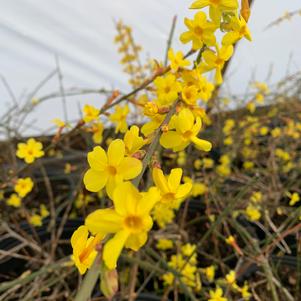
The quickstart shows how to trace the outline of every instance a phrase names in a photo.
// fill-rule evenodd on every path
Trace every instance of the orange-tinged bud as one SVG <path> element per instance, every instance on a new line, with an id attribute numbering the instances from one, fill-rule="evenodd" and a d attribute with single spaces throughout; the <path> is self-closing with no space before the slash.
<path id="1" fill-rule="evenodd" d="M 165 124 L 161 126 L 161 129 L 163 133 L 168 132 L 169 128 L 167 124 Z"/>
<path id="2" fill-rule="evenodd" d="M 250 16 L 251 10 L 250 12 L 249 0 L 241 0 L 241 9 L 240 13 L 242 17 L 243 17 L 246 22 L 248 22 Z"/>
<path id="3" fill-rule="evenodd" d="M 100 282 L 100 286 L 101 290 L 105 297 L 106 297 L 110 300 L 112 299 L 118 290 L 118 276 L 117 271 L 116 269 L 110 270 L 104 264 L 101 265 L 101 269 L 100 278 L 101 276 Z"/>
<path id="4" fill-rule="evenodd" d="M 138 150 L 138 151 L 134 153 L 131 157 L 141 160 L 143 159 L 146 153 L 146 151 L 144 150 Z"/>

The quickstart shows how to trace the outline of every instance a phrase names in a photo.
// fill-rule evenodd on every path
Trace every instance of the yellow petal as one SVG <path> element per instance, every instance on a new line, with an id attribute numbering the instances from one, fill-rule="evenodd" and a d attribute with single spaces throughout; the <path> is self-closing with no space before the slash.
<path id="1" fill-rule="evenodd" d="M 160 144 L 165 148 L 172 148 L 176 147 L 182 142 L 182 138 L 180 134 L 174 131 L 170 131 L 166 133 L 163 133 L 160 138 Z"/>
<path id="2" fill-rule="evenodd" d="M 176 194 L 176 198 L 179 199 L 186 197 L 190 192 L 192 188 L 192 184 L 190 183 L 186 183 L 184 184 L 183 184 L 179 186 Z"/>
<path id="3" fill-rule="evenodd" d="M 87 226 L 83 225 L 82 225 L 74 232 L 71 238 L 71 244 L 72 248 L 76 248 L 74 247 L 79 246 L 82 248 L 80 249 L 84 249 L 86 244 L 87 238 L 88 240 L 88 235 L 89 235 Z"/>
<path id="4" fill-rule="evenodd" d="M 114 207 L 116 211 L 119 215 L 124 216 L 134 214 L 136 213 L 137 203 L 142 197 L 139 193 L 139 192 L 133 184 L 129 182 L 123 182 L 116 187 L 113 194 L 113 199 Z"/>
<path id="5" fill-rule="evenodd" d="M 142 215 L 147 214 L 151 211 L 156 203 L 159 202 L 161 197 L 159 189 L 155 187 L 151 187 L 147 192 L 143 194 L 143 198 L 139 200 L 138 204 L 137 205 L 137 213 Z"/>
<path id="6" fill-rule="evenodd" d="M 192 141 L 195 145 L 197 149 L 202 150 L 207 152 L 211 150 L 212 146 L 212 145 L 209 141 L 197 138 L 198 137 L 194 137 L 193 136 Z"/>
<path id="7" fill-rule="evenodd" d="M 184 133 L 192 129 L 194 122 L 194 117 L 192 112 L 188 109 L 183 109 L 178 115 L 175 123 L 176 129 L 179 132 Z"/>
<path id="8" fill-rule="evenodd" d="M 235 32 L 229 32 L 225 34 L 222 40 L 222 44 L 225 45 L 231 45 L 235 43 L 239 40 L 239 33 Z"/>
<path id="9" fill-rule="evenodd" d="M 194 135 L 197 135 L 201 129 L 202 125 L 202 122 L 200 117 L 196 117 L 196 119 L 195 123 L 192 128 L 192 133 L 193 131 Z"/>
<path id="10" fill-rule="evenodd" d="M 182 175 L 183 172 L 181 168 L 176 168 L 172 169 L 170 174 L 168 178 L 168 184 L 170 191 L 175 192 L 176 192 L 180 184 Z"/>
<path id="11" fill-rule="evenodd" d="M 156 186 L 158 187 L 162 194 L 168 193 L 169 191 L 169 189 L 167 181 L 164 175 L 162 170 L 158 168 L 154 168 L 153 170 L 152 177 L 153 175 L 153 180 Z"/>
<path id="12" fill-rule="evenodd" d="M 115 233 L 119 231 L 122 227 L 123 218 L 117 214 L 115 210 L 108 208 L 106 209 L 99 209 L 93 212 L 87 216 L 85 220 L 85 224 L 91 233 L 95 234 L 96 233 L 100 233 L 104 235 L 105 235 L 109 233 Z"/>
<path id="13" fill-rule="evenodd" d="M 147 239 L 147 233 L 145 232 L 144 232 L 137 234 L 133 234 L 129 236 L 125 244 L 125 247 L 128 248 L 133 249 L 131 250 L 137 251 L 146 243 Z"/>
<path id="14" fill-rule="evenodd" d="M 98 171 L 103 171 L 107 165 L 107 156 L 103 148 L 99 146 L 95 146 L 97 147 L 94 147 L 92 152 L 89 152 L 87 158 L 88 158 L 88 162 L 91 168 Z"/>
<path id="15" fill-rule="evenodd" d="M 107 267 L 112 270 L 116 268 L 117 262 L 118 259 L 123 248 L 125 243 L 129 236 L 129 232 L 125 230 L 124 230 L 117 232 L 114 237 L 107 242 L 104 247 L 103 254 L 103 259 Z"/>
<path id="16" fill-rule="evenodd" d="M 193 2 L 190 7 L 190 9 L 198 9 L 203 8 L 209 5 L 210 3 L 210 1 L 208 0 L 198 0 L 194 2 Z"/>
<path id="17" fill-rule="evenodd" d="M 217 57 L 215 53 L 213 51 L 209 50 L 205 50 L 202 55 L 202 57 L 208 65 L 212 67 L 213 69 L 214 65 L 213 67 L 215 60 L 216 62 Z"/>
<path id="18" fill-rule="evenodd" d="M 124 157 L 125 153 L 125 147 L 124 142 L 120 139 L 116 139 L 111 142 L 109 146 L 107 155 L 108 157 L 108 163 L 109 165 L 118 166 Z"/>
<path id="19" fill-rule="evenodd" d="M 97 192 L 101 190 L 106 184 L 107 183 L 108 175 L 106 172 L 98 171 L 91 169 L 89 169 L 85 174 L 83 180 L 85 186 L 87 190 L 93 192 Z"/>
<path id="20" fill-rule="evenodd" d="M 112 198 L 113 200 L 113 194 L 115 189 L 119 184 L 123 182 L 123 180 L 121 176 L 117 174 L 114 176 L 109 176 L 106 185 L 106 191 L 111 200 Z"/>
<path id="21" fill-rule="evenodd" d="M 139 160 L 135 158 L 129 157 L 125 157 L 121 162 L 121 163 L 118 168 L 117 172 L 126 180 L 132 179 L 136 177 L 141 173 L 142 169 L 142 162 Z"/>

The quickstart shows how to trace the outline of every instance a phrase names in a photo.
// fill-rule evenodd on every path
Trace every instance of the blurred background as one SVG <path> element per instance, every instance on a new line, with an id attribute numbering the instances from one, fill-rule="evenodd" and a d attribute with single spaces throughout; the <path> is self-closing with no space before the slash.
<path id="1" fill-rule="evenodd" d="M 137 43 L 143 46 L 143 57 L 163 60 L 167 41 L 173 18 L 176 14 L 178 18 L 172 47 L 188 51 L 188 47 L 179 44 L 178 36 L 184 31 L 183 17 L 193 15 L 186 9 L 192 1 L 156 0 L 149 1 L 129 0 L 116 0 L 112 1 L 94 0 L 87 1 L 83 0 L 66 1 L 60 0 L 16 0 L 12 1 L 0 0 L 1 7 L 0 14 L 0 76 L 0 115 L 4 115 L 14 100 L 21 104 L 32 96 L 36 98 L 65 89 L 119 89 L 124 92 L 130 91 L 130 87 L 119 63 L 120 57 L 114 44 L 115 24 L 119 19 L 133 28 L 133 33 Z M 297 32 L 301 25 L 301 17 L 296 16 L 277 25 L 267 28 L 270 23 L 287 13 L 301 8 L 300 0 L 254 0 L 251 17 L 249 24 L 253 38 L 252 44 L 243 39 L 239 44 L 226 76 L 226 82 L 223 88 L 225 93 L 244 93 L 252 79 L 273 83 L 288 74 L 301 70 L 301 35 Z M 52 126 L 51 120 L 56 117 L 63 118 L 62 99 L 58 97 L 45 102 L 38 106 L 27 120 L 28 127 L 24 130 L 24 135 L 42 134 Z M 69 122 L 79 117 L 80 108 L 86 103 L 100 106 L 103 101 L 102 96 L 90 94 L 82 96 L 67 97 L 67 115 Z M 55 70 L 59 67 L 62 77 L 62 88 Z"/>

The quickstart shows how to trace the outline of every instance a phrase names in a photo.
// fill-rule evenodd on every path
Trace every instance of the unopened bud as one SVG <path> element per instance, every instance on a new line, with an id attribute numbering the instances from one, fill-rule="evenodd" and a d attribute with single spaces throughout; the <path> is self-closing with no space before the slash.
<path id="1" fill-rule="evenodd" d="M 146 153 L 146 151 L 144 150 L 139 150 L 133 154 L 132 157 L 137 159 L 142 160 L 144 157 Z"/>
<path id="2" fill-rule="evenodd" d="M 156 103 L 152 102 L 147 102 L 144 106 L 144 114 L 147 116 L 153 116 L 158 113 L 158 107 Z"/>
<path id="3" fill-rule="evenodd" d="M 118 290 L 118 276 L 117 271 L 116 269 L 112 270 L 110 270 L 102 263 L 101 267 L 100 276 L 100 288 L 105 297 L 106 297 L 110 300 L 112 299 Z"/>
<path id="4" fill-rule="evenodd" d="M 164 133 L 168 132 L 169 129 L 168 124 L 165 124 L 161 126 L 161 131 Z"/>
<path id="5" fill-rule="evenodd" d="M 241 0 L 241 9 L 240 13 L 242 17 L 243 17 L 246 22 L 248 22 L 250 15 L 250 13 L 249 0 Z"/>

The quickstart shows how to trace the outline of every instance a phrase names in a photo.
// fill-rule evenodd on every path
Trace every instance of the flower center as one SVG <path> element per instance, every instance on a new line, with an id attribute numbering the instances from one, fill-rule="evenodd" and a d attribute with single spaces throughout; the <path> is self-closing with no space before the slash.
<path id="1" fill-rule="evenodd" d="M 117 172 L 116 168 L 114 166 L 110 166 L 110 164 L 107 168 L 108 171 L 110 175 L 115 176 Z"/>
<path id="2" fill-rule="evenodd" d="M 171 88 L 168 86 L 166 87 L 165 87 L 164 91 L 166 94 L 170 92 Z"/>
<path id="3" fill-rule="evenodd" d="M 188 139 L 193 135 L 192 131 L 189 130 L 183 133 L 183 137 L 186 139 Z"/>
<path id="4" fill-rule="evenodd" d="M 125 226 L 131 230 L 139 230 L 143 227 L 143 223 L 141 217 L 132 215 L 133 216 L 127 216 L 124 221 Z"/>
<path id="5" fill-rule="evenodd" d="M 194 29 L 195 34 L 198 35 L 202 35 L 203 34 L 203 30 L 200 26 L 196 26 Z"/>
<path id="6" fill-rule="evenodd" d="M 218 65 L 222 65 L 224 62 L 224 60 L 220 58 L 217 58 L 215 62 L 217 66 Z"/>
<path id="7" fill-rule="evenodd" d="M 186 91 L 185 93 L 185 97 L 188 99 L 189 99 L 193 96 L 192 95 L 190 91 Z"/>
<path id="8" fill-rule="evenodd" d="M 79 259 L 82 264 L 85 260 L 87 260 L 90 255 L 95 249 L 96 245 L 100 242 L 101 238 L 100 234 L 97 234 L 90 242 L 86 247 L 81 253 L 79 256 Z"/>
<path id="9" fill-rule="evenodd" d="M 175 198 L 175 194 L 171 192 L 169 192 L 163 195 L 163 202 L 169 203 L 173 201 Z"/>

